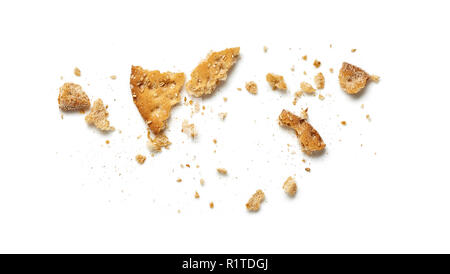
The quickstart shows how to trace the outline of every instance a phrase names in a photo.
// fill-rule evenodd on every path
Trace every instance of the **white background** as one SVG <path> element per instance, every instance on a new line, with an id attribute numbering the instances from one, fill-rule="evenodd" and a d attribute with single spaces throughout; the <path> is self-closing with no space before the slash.
<path id="1" fill-rule="evenodd" d="M 2 1 L 0 5 L 0 89 L 1 93 L 0 176 L 0 252 L 189 252 L 292 253 L 405 252 L 450 252 L 449 121 L 449 7 L 445 1 L 227 1 Z M 151 70 L 185 72 L 188 79 L 191 71 L 210 50 L 219 50 L 234 46 L 241 46 L 241 57 L 226 82 L 208 99 L 196 99 L 206 110 L 191 117 L 192 108 L 180 104 L 174 108 L 166 133 L 173 145 L 152 158 L 146 146 L 146 126 L 133 103 L 129 87 L 130 66 L 135 64 Z M 100 98 L 109 106 L 110 122 L 117 130 L 110 134 L 103 134 L 85 124 L 83 113 L 65 114 L 63 120 L 57 105 L 58 89 L 66 80 L 81 84 L 92 100 Z M 326 154 L 310 158 L 302 153 L 294 132 L 277 126 L 277 117 L 283 108 L 298 113 L 309 106 L 310 121 L 327 143 Z M 337 74 L 344 60 L 382 77 L 378 84 L 371 83 L 360 96 L 350 96 L 339 88 Z M 320 70 L 326 77 L 325 101 L 309 95 L 302 97 L 294 107 L 292 101 L 301 81 L 309 81 Z M 289 92 L 272 91 L 264 80 L 269 71 L 285 76 Z M 244 206 L 248 199 L 258 189 L 263 189 L 267 198 L 258 213 L 248 213 Z M 283 193 L 282 184 L 288 176 L 295 176 L 300 192 L 292 200 Z M 200 135 L 194 142 L 180 131 L 183 118 L 196 124 Z M 257 96 L 237 90 L 250 80 L 257 81 L 259 89 Z M 143 166 L 138 165 L 134 159 L 138 152 L 149 157 Z M 226 177 L 217 174 L 216 167 L 225 167 L 229 173 Z M 218 112 L 229 112 L 225 122 L 218 118 Z M 323 63 L 318 70 L 311 65 L 316 58 Z M 73 76 L 74 66 L 81 69 L 82 77 Z M 199 178 L 205 178 L 205 185 L 200 187 Z M 190 164 L 191 168 L 181 168 L 179 164 Z M 181 96 L 191 99 L 184 89 Z M 367 113 L 373 118 L 370 123 L 365 117 Z M 109 75 L 117 75 L 117 80 L 110 80 Z M 195 190 L 201 199 L 194 199 Z M 300 60 L 306 53 L 308 61 Z"/>

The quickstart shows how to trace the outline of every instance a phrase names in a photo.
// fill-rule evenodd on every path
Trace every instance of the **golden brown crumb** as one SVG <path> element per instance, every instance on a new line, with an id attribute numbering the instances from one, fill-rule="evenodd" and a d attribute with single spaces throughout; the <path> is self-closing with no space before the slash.
<path id="1" fill-rule="evenodd" d="M 108 140 L 105 141 L 106 144 L 110 144 L 110 141 Z"/>
<path id="2" fill-rule="evenodd" d="M 216 144 L 217 144 L 217 140 L 215 139 L 213 139 L 213 143 Z"/>
<path id="3" fill-rule="evenodd" d="M 343 125 L 347 125 L 346 121 L 341 121 L 342 126 Z"/>
<path id="4" fill-rule="evenodd" d="M 316 59 L 313 64 L 316 68 L 319 68 L 321 64 L 321 62 Z"/>
<path id="5" fill-rule="evenodd" d="M 364 104 L 361 104 L 361 109 L 364 109 Z"/>
<path id="6" fill-rule="evenodd" d="M 225 175 L 227 174 L 227 170 L 224 168 L 217 168 L 217 172 L 220 174 Z"/>
<path id="7" fill-rule="evenodd" d="M 202 177 L 200 180 L 200 184 L 203 186 L 205 182 L 205 181 Z"/>
<path id="8" fill-rule="evenodd" d="M 224 120 L 227 116 L 227 112 L 222 112 L 218 114 L 221 120 Z"/>
<path id="9" fill-rule="evenodd" d="M 345 91 L 350 94 L 356 94 L 366 86 L 367 82 L 371 77 L 365 71 L 358 67 L 345 62 L 344 62 L 340 70 L 339 75 L 339 80 L 341 88 Z"/>
<path id="10" fill-rule="evenodd" d="M 116 75 L 112 75 L 109 77 L 113 80 L 116 80 L 117 78 L 117 76 Z"/>
<path id="11" fill-rule="evenodd" d="M 195 196 L 194 194 L 195 199 L 199 199 L 200 198 L 200 194 L 199 196 L 198 192 L 195 192 Z"/>
<path id="12" fill-rule="evenodd" d="M 255 82 L 251 81 L 245 84 L 245 87 L 248 92 L 252 94 L 257 94 L 257 84 Z"/>
<path id="13" fill-rule="evenodd" d="M 351 51 L 352 53 L 356 52 L 356 49 L 351 49 Z"/>
<path id="14" fill-rule="evenodd" d="M 257 211 L 260 209 L 260 205 L 263 200 L 264 202 L 265 196 L 265 195 L 263 191 L 261 190 L 257 190 L 252 196 L 246 204 L 246 206 L 247 210 L 252 211 Z"/>
<path id="15" fill-rule="evenodd" d="M 317 89 L 323 89 L 325 85 L 325 80 L 324 76 L 321 72 L 319 73 L 314 77 L 314 81 L 316 85 Z"/>
<path id="16" fill-rule="evenodd" d="M 371 121 L 371 118 L 369 114 L 367 114 L 366 117 L 367 120 L 370 121 Z"/>
<path id="17" fill-rule="evenodd" d="M 269 84 L 272 88 L 274 90 L 278 89 L 283 91 L 287 90 L 287 86 L 284 80 L 284 77 L 282 76 L 270 73 L 269 72 L 266 76 L 266 79 Z"/>
<path id="18" fill-rule="evenodd" d="M 61 118 L 63 121 L 64 117 L 64 116 L 61 112 Z"/>
<path id="19" fill-rule="evenodd" d="M 156 135 L 154 139 L 152 139 L 149 135 L 149 141 L 147 142 L 147 146 L 151 151 L 156 152 L 160 152 L 162 147 L 164 147 L 167 149 L 171 144 L 171 143 L 167 137 L 167 136 L 161 133 L 157 135 Z"/>
<path id="20" fill-rule="evenodd" d="M 75 66 L 74 71 L 75 76 L 80 77 L 81 76 L 81 72 L 79 68 L 77 66 L 76 68 Z"/>
<path id="21" fill-rule="evenodd" d="M 293 179 L 290 175 L 284 183 L 283 186 L 284 191 L 290 196 L 294 196 L 296 194 L 297 190 L 297 185 L 294 179 Z"/>
<path id="22" fill-rule="evenodd" d="M 136 158 L 135 156 L 137 162 L 142 165 L 146 160 L 146 156 L 139 154 L 137 156 L 136 154 Z"/>
<path id="23" fill-rule="evenodd" d="M 212 202 L 211 201 L 209 205 L 212 210 L 214 207 L 214 203 Z"/>
<path id="24" fill-rule="evenodd" d="M 89 114 L 85 116 L 85 120 L 89 125 L 93 125 L 97 128 L 103 131 L 113 131 L 114 127 L 110 126 L 110 123 L 107 118 L 109 115 L 108 111 L 106 110 L 107 106 L 105 107 L 102 100 L 101 99 L 97 99 L 94 103 L 92 108 Z"/>
<path id="25" fill-rule="evenodd" d="M 179 178 L 175 181 L 179 183 L 180 182 L 182 182 L 182 180 L 183 179 Z"/>
<path id="26" fill-rule="evenodd" d="M 295 67 L 294 64 L 291 68 L 291 71 L 294 72 L 295 71 Z"/>
<path id="27" fill-rule="evenodd" d="M 301 82 L 300 87 L 301 91 L 302 91 L 309 94 L 314 94 L 316 90 L 314 89 L 312 85 L 306 82 Z"/>
<path id="28" fill-rule="evenodd" d="M 295 115 L 289 111 L 283 110 L 279 117 L 279 121 L 280 125 L 289 127 L 295 130 L 300 143 L 301 143 L 302 149 L 305 153 L 310 154 L 313 152 L 323 150 L 326 146 L 318 132 L 304 119 Z"/>
<path id="29" fill-rule="evenodd" d="M 170 112 L 173 106 L 177 104 L 181 100 L 180 92 L 185 80 L 185 76 L 184 73 L 175 73 L 169 72 L 161 73 L 157 70 L 153 71 L 146 70 L 139 66 L 132 66 L 130 80 L 130 84 L 133 100 L 141 115 L 154 134 L 158 134 L 165 129 L 167 120 L 170 116 Z"/>
<path id="30" fill-rule="evenodd" d="M 265 53 L 268 51 L 268 47 L 267 46 L 263 46 L 265 47 L 263 48 Z"/>
<path id="31" fill-rule="evenodd" d="M 226 102 L 228 101 L 228 98 L 227 97 L 223 97 L 223 101 Z"/>
<path id="32" fill-rule="evenodd" d="M 376 82 L 374 83 L 378 83 L 380 79 L 380 76 L 374 75 L 370 75 L 370 80 Z"/>
<path id="33" fill-rule="evenodd" d="M 72 83 L 65 83 L 60 87 L 59 92 L 58 100 L 59 108 L 64 111 L 74 111 L 85 110 L 90 108 L 90 102 L 89 98 L 80 85 Z"/>
<path id="34" fill-rule="evenodd" d="M 305 168 L 305 171 L 310 172 L 312 170 L 309 168 Z"/>
<path id="35" fill-rule="evenodd" d="M 302 59 L 306 61 L 307 59 L 307 55 L 303 55 L 305 56 L 302 56 Z"/>
<path id="36" fill-rule="evenodd" d="M 320 100 L 324 100 L 326 98 L 321 94 L 320 93 L 318 97 Z"/>
<path id="37" fill-rule="evenodd" d="M 238 91 L 242 91 L 242 88 L 237 88 Z"/>
<path id="38" fill-rule="evenodd" d="M 188 124 L 190 123 L 186 120 L 183 120 L 182 125 L 182 129 L 181 131 L 191 137 L 194 138 L 198 135 L 198 133 L 196 129 L 194 124 Z"/>
<path id="39" fill-rule="evenodd" d="M 335 71 L 333 70 L 335 69 L 331 68 L 329 69 L 330 73 L 333 73 Z"/>
<path id="40" fill-rule="evenodd" d="M 229 48 L 222 51 L 210 53 L 207 58 L 198 65 L 191 74 L 191 79 L 186 85 L 187 90 L 192 96 L 199 97 L 210 94 L 214 92 L 219 83 L 226 80 L 228 72 L 238 59 L 240 48 L 236 47 L 234 48 Z"/>

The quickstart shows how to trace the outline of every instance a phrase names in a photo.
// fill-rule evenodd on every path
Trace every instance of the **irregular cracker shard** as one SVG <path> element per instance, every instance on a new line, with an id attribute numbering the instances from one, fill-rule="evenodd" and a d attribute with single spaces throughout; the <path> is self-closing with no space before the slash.
<path id="1" fill-rule="evenodd" d="M 284 191 L 290 196 L 294 196 L 296 194 L 297 190 L 297 185 L 295 181 L 292 177 L 288 177 L 286 181 L 284 182 L 283 187 Z"/>
<path id="2" fill-rule="evenodd" d="M 302 91 L 309 94 L 314 94 L 316 90 L 317 89 L 314 89 L 312 85 L 306 82 L 301 82 L 300 87 L 301 91 Z"/>
<path id="3" fill-rule="evenodd" d="M 226 175 L 227 174 L 227 170 L 224 168 L 217 168 L 218 173 L 223 174 L 221 175 Z"/>
<path id="4" fill-rule="evenodd" d="M 228 72 L 238 59 L 240 48 L 236 47 L 234 48 L 230 48 L 217 52 L 213 52 L 208 55 L 207 58 L 198 65 L 191 74 L 191 79 L 186 85 L 187 90 L 192 96 L 199 97 L 213 93 L 221 81 L 226 81 Z"/>
<path id="5" fill-rule="evenodd" d="M 345 62 L 343 62 L 342 66 L 339 73 L 339 80 L 341 88 L 345 91 L 350 94 L 356 94 L 366 86 L 367 82 L 370 78 L 370 75 L 360 68 Z"/>
<path id="6" fill-rule="evenodd" d="M 272 88 L 274 90 L 278 89 L 283 91 L 287 90 L 287 86 L 284 80 L 284 78 L 283 76 L 270 73 L 269 72 L 266 76 L 266 79 L 269 84 Z"/>
<path id="7" fill-rule="evenodd" d="M 160 152 L 162 147 L 164 147 L 167 149 L 171 144 L 171 143 L 167 137 L 167 136 L 161 133 L 157 135 L 156 135 L 154 139 L 152 139 L 149 135 L 149 140 L 147 143 L 148 148 L 152 151 L 156 152 Z"/>
<path id="8" fill-rule="evenodd" d="M 104 105 L 102 100 L 101 99 L 97 99 L 93 104 L 93 106 L 89 114 L 85 116 L 85 121 L 90 125 L 92 124 L 99 129 L 103 131 L 113 131 L 114 129 L 115 128 L 110 126 L 110 122 L 106 119 L 109 115 Z"/>
<path id="9" fill-rule="evenodd" d="M 317 89 L 323 89 L 325 85 L 325 80 L 324 76 L 321 72 L 319 73 L 314 77 L 314 81 L 316 85 Z"/>
<path id="10" fill-rule="evenodd" d="M 300 143 L 301 143 L 302 149 L 305 153 L 310 154 L 313 152 L 323 150 L 326 146 L 318 132 L 304 119 L 295 115 L 289 111 L 283 110 L 279 116 L 279 121 L 280 125 L 289 127 L 295 130 Z"/>
<path id="11" fill-rule="evenodd" d="M 59 92 L 58 100 L 59 108 L 64 111 L 71 111 L 86 110 L 90 108 L 90 101 L 86 93 L 82 89 L 80 85 L 72 83 L 65 83 L 60 87 Z"/>
<path id="12" fill-rule="evenodd" d="M 248 92 L 252 94 L 257 94 L 257 84 L 255 82 L 251 81 L 245 84 L 245 87 Z"/>
<path id="13" fill-rule="evenodd" d="M 140 154 L 138 154 L 137 156 L 136 154 L 136 158 L 135 156 L 137 162 L 142 165 L 146 160 L 146 156 L 144 156 Z"/>
<path id="14" fill-rule="evenodd" d="M 194 124 L 188 124 L 190 123 L 186 120 L 183 120 L 182 125 L 182 129 L 181 131 L 189 136 L 193 138 L 197 136 L 198 134 L 197 130 L 196 129 Z"/>
<path id="15" fill-rule="evenodd" d="M 185 80 L 185 76 L 184 73 L 175 73 L 169 72 L 161 73 L 159 70 L 151 71 L 146 70 L 139 66 L 132 66 L 130 80 L 130 84 L 133 100 L 141 115 L 153 133 L 157 135 L 163 130 L 165 129 L 167 120 L 170 116 L 170 112 L 173 106 L 177 104 L 181 99 L 180 92 Z"/>
<path id="16" fill-rule="evenodd" d="M 261 190 L 257 190 L 255 194 L 253 194 L 246 205 L 246 208 L 250 211 L 257 211 L 260 209 L 260 205 L 263 200 L 265 199 L 265 195 L 263 191 Z"/>

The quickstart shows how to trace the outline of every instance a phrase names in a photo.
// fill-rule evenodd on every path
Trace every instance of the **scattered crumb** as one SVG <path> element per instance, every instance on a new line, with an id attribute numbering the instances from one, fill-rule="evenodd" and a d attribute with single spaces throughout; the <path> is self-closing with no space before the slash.
<path id="1" fill-rule="evenodd" d="M 364 104 L 361 104 L 361 109 L 364 109 Z"/>
<path id="2" fill-rule="evenodd" d="M 295 67 L 294 64 L 291 68 L 291 71 L 294 72 L 295 71 Z"/>
<path id="3" fill-rule="evenodd" d="M 332 68 L 329 69 L 330 73 L 334 73 L 334 69 Z"/>
<path id="4" fill-rule="evenodd" d="M 319 68 L 321 64 L 321 62 L 316 59 L 313 64 L 316 68 Z"/>
<path id="5" fill-rule="evenodd" d="M 351 49 L 351 51 L 352 53 L 356 52 L 356 49 Z"/>
<path id="6" fill-rule="evenodd" d="M 284 80 L 284 77 L 282 76 L 270 73 L 269 72 L 266 76 L 266 79 L 269 84 L 272 88 L 274 90 L 278 89 L 283 91 L 287 90 L 287 86 Z"/>
<path id="7" fill-rule="evenodd" d="M 224 168 L 217 168 L 217 172 L 220 174 L 225 175 L 227 174 L 227 170 Z"/>
<path id="8" fill-rule="evenodd" d="M 157 135 L 156 135 L 154 139 L 152 139 L 149 135 L 149 141 L 147 142 L 147 146 L 151 151 L 156 152 L 160 152 L 162 147 L 165 147 L 167 150 L 171 143 L 167 137 L 167 136 L 161 133 Z"/>
<path id="9" fill-rule="evenodd" d="M 202 177 L 200 180 L 200 185 L 202 185 L 203 186 L 205 182 L 205 181 Z"/>
<path id="10" fill-rule="evenodd" d="M 116 75 L 112 75 L 109 77 L 113 80 L 116 80 L 117 78 L 117 76 Z"/>
<path id="11" fill-rule="evenodd" d="M 94 103 L 92 108 L 89 114 L 85 116 L 85 120 L 89 125 L 93 125 L 97 128 L 103 131 L 114 131 L 114 127 L 110 126 L 110 123 L 107 118 L 109 114 L 107 110 L 107 106 L 105 107 L 102 100 L 101 99 L 97 99 Z"/>
<path id="12" fill-rule="evenodd" d="M 180 208 L 179 210 L 178 208 L 177 213 L 180 214 L 181 212 Z"/>
<path id="13" fill-rule="evenodd" d="M 317 131 L 304 119 L 300 117 L 295 115 L 289 111 L 283 110 L 279 116 L 279 121 L 280 125 L 289 127 L 295 130 L 300 143 L 301 143 L 302 149 L 305 153 L 310 154 L 316 151 L 320 151 L 324 149 L 326 145 Z"/>
<path id="14" fill-rule="evenodd" d="M 186 88 L 189 93 L 195 97 L 199 97 L 210 94 L 214 92 L 219 83 L 226 80 L 228 72 L 238 59 L 240 48 L 236 47 L 234 48 L 230 48 L 217 52 L 212 52 L 207 56 L 206 60 L 202 61 L 194 70 L 191 74 L 191 80 L 186 84 Z"/>
<path id="15" fill-rule="evenodd" d="M 285 182 L 284 181 L 283 187 L 284 191 L 290 196 L 294 196 L 296 194 L 297 190 L 297 185 L 295 181 L 292 177 L 289 176 Z"/>
<path id="16" fill-rule="evenodd" d="M 248 92 L 252 94 L 257 94 L 257 84 L 255 82 L 251 81 L 245 84 L 245 87 Z"/>
<path id="17" fill-rule="evenodd" d="M 139 155 L 135 155 L 137 156 L 135 157 L 137 162 L 142 165 L 146 160 L 146 156 L 144 156 L 140 154 L 137 154 Z"/>
<path id="18" fill-rule="evenodd" d="M 309 94 L 314 94 L 316 90 L 317 89 L 314 89 L 312 85 L 306 82 L 301 82 L 300 87 L 301 91 L 302 91 Z"/>
<path id="19" fill-rule="evenodd" d="M 314 81 L 316 85 L 317 89 L 323 89 L 325 85 L 325 80 L 324 75 L 320 72 L 314 77 Z"/>
<path id="20" fill-rule="evenodd" d="M 183 181 L 181 180 L 183 179 L 179 178 L 175 181 L 179 183 Z"/>
<path id="21" fill-rule="evenodd" d="M 347 125 L 346 121 L 341 121 L 341 124 L 345 126 L 346 125 Z"/>
<path id="22" fill-rule="evenodd" d="M 64 117 L 64 116 L 61 112 L 61 118 L 63 121 Z"/>
<path id="23" fill-rule="evenodd" d="M 252 211 L 257 211 L 260 209 L 260 205 L 263 200 L 265 199 L 265 195 L 263 191 L 261 190 L 257 190 L 255 194 L 253 194 L 251 198 L 249 200 L 246 205 L 247 210 Z"/>
<path id="24" fill-rule="evenodd" d="M 79 68 L 77 66 L 76 68 L 75 66 L 74 71 L 75 76 L 80 77 L 81 76 L 81 72 Z"/>
<path id="25" fill-rule="evenodd" d="M 339 75 L 339 80 L 341 88 L 349 94 L 356 94 L 366 86 L 367 82 L 370 78 L 369 74 L 360 68 L 345 62 L 344 62 L 340 70 Z"/>
<path id="26" fill-rule="evenodd" d="M 318 97 L 320 100 L 324 100 L 326 98 L 321 94 L 320 93 Z"/>
<path id="27" fill-rule="evenodd" d="M 310 172 L 311 170 L 311 169 L 307 167 L 306 169 L 305 167 L 305 171 Z"/>
<path id="28" fill-rule="evenodd" d="M 197 192 L 195 192 L 195 196 L 194 194 L 195 199 L 199 199 L 200 197 L 199 193 Z"/>
<path id="29" fill-rule="evenodd" d="M 181 131 L 191 137 L 194 138 L 198 135 L 198 133 L 196 129 L 194 124 L 188 124 L 190 123 L 186 120 L 183 120 L 182 125 L 182 129 Z"/>
<path id="30" fill-rule="evenodd" d="M 213 139 L 213 143 L 216 144 L 217 144 L 217 140 L 215 139 Z"/>
<path id="31" fill-rule="evenodd" d="M 211 201 L 209 205 L 212 210 L 214 207 L 214 203 L 212 202 Z"/>
<path id="32" fill-rule="evenodd" d="M 228 98 L 227 97 L 223 97 L 223 101 L 226 102 L 228 101 Z"/>
<path id="33" fill-rule="evenodd" d="M 370 75 L 370 80 L 376 82 L 374 83 L 378 83 L 380 79 L 380 76 L 374 75 Z"/>
<path id="34" fill-rule="evenodd" d="M 237 88 L 238 91 L 242 91 L 242 88 Z"/>
<path id="35" fill-rule="evenodd" d="M 370 121 L 371 121 L 371 118 L 369 114 L 367 114 L 366 117 L 367 120 Z"/>
<path id="36" fill-rule="evenodd" d="M 89 98 L 80 85 L 72 83 L 64 83 L 59 89 L 59 93 L 58 100 L 59 108 L 64 111 L 76 111 L 85 110 L 90 108 L 90 102 Z"/>
<path id="37" fill-rule="evenodd" d="M 219 117 L 221 120 L 225 120 L 225 119 L 227 116 L 227 112 L 222 112 L 218 113 Z"/>
<path id="38" fill-rule="evenodd" d="M 105 141 L 106 144 L 110 144 L 110 141 L 108 140 Z"/>
<path id="39" fill-rule="evenodd" d="M 305 56 L 302 56 L 302 58 L 305 62 L 307 59 L 307 55 L 303 55 Z"/>
<path id="40" fill-rule="evenodd" d="M 179 103 L 181 99 L 180 92 L 185 80 L 185 76 L 184 73 L 176 73 L 168 72 L 162 73 L 157 70 L 152 71 L 146 70 L 139 66 L 132 66 L 130 80 L 130 84 L 133 100 L 141 115 L 153 133 L 158 134 L 165 129 L 166 123 L 170 116 L 170 112 L 173 106 Z"/>
<path id="41" fill-rule="evenodd" d="M 265 54 L 266 52 L 267 54 L 268 49 L 267 45 L 266 47 L 265 45 L 263 49 Z"/>

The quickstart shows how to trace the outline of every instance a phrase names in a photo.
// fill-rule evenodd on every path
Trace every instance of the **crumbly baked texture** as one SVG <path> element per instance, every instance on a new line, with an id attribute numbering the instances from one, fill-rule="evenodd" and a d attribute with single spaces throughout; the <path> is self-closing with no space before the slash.
<path id="1" fill-rule="evenodd" d="M 380 79 L 380 76 L 374 75 L 370 75 L 370 80 L 376 82 L 374 83 L 378 83 Z"/>
<path id="2" fill-rule="evenodd" d="M 182 132 L 193 138 L 197 136 L 198 134 L 197 130 L 196 129 L 194 124 L 188 124 L 190 123 L 186 120 L 183 120 L 182 125 Z"/>
<path id="3" fill-rule="evenodd" d="M 284 109 L 279 116 L 279 121 L 280 125 L 289 127 L 295 130 L 303 151 L 308 154 L 310 154 L 314 152 L 323 150 L 326 146 L 318 132 L 305 120 Z"/>
<path id="4" fill-rule="evenodd" d="M 319 68 L 321 64 L 321 62 L 317 60 L 315 60 L 313 64 L 316 68 Z"/>
<path id="5" fill-rule="evenodd" d="M 199 97 L 213 93 L 221 81 L 226 81 L 228 72 L 238 59 L 240 48 L 236 47 L 234 48 L 230 48 L 217 52 L 213 52 L 208 55 L 207 58 L 198 65 L 191 74 L 191 78 L 186 85 L 186 89 L 192 96 Z"/>
<path id="6" fill-rule="evenodd" d="M 272 88 L 274 90 L 278 89 L 283 91 L 287 90 L 287 86 L 284 80 L 284 78 L 283 76 L 270 73 L 269 72 L 266 76 L 266 79 L 269 84 Z"/>
<path id="7" fill-rule="evenodd" d="M 366 86 L 367 82 L 370 78 L 370 75 L 360 68 L 345 62 L 343 62 L 342 66 L 339 73 L 339 80 L 341 88 L 345 91 L 350 94 L 356 94 Z"/>
<path id="8" fill-rule="evenodd" d="M 314 77 L 314 81 L 317 89 L 323 89 L 325 85 L 325 80 L 324 76 L 321 72 L 319 73 Z"/>
<path id="9" fill-rule="evenodd" d="M 64 111 L 73 111 L 86 110 L 90 108 L 90 102 L 89 98 L 80 85 L 72 83 L 65 83 L 60 87 L 59 92 L 58 100 L 59 108 Z"/>
<path id="10" fill-rule="evenodd" d="M 309 94 L 314 94 L 316 90 L 317 89 L 314 89 L 312 85 L 306 82 L 301 82 L 300 87 L 301 91 L 302 91 Z"/>
<path id="11" fill-rule="evenodd" d="M 221 120 L 225 120 L 225 119 L 227 116 L 227 112 L 222 112 L 218 113 L 219 117 Z"/>
<path id="12" fill-rule="evenodd" d="M 257 84 L 255 82 L 251 81 L 245 84 L 245 87 L 248 92 L 252 94 L 257 94 Z"/>
<path id="13" fill-rule="evenodd" d="M 294 196 L 296 194 L 297 190 L 297 185 L 294 179 L 293 179 L 290 175 L 284 183 L 283 186 L 283 190 L 290 196 Z"/>
<path id="14" fill-rule="evenodd" d="M 318 97 L 320 100 L 324 100 L 326 98 L 321 94 L 320 93 Z"/>
<path id="15" fill-rule="evenodd" d="M 184 73 L 176 73 L 168 72 L 162 73 L 157 70 L 152 71 L 146 70 L 139 66 L 132 66 L 131 70 L 130 83 L 133 100 L 141 115 L 153 133 L 157 135 L 163 130 L 165 129 L 167 120 L 170 116 L 170 112 L 173 106 L 177 104 L 181 99 L 180 92 L 185 81 L 185 77 Z"/>
<path id="16" fill-rule="evenodd" d="M 200 197 L 199 193 L 197 192 L 196 191 L 194 195 L 195 199 L 199 199 Z"/>
<path id="17" fill-rule="evenodd" d="M 214 207 L 214 203 L 212 202 L 211 201 L 209 205 L 212 210 Z"/>
<path id="18" fill-rule="evenodd" d="M 249 200 L 246 205 L 247 210 L 252 211 L 257 211 L 260 209 L 260 205 L 263 200 L 265 199 L 265 195 L 263 191 L 261 190 L 257 190 L 252 196 Z"/>
<path id="19" fill-rule="evenodd" d="M 136 158 L 135 156 L 137 162 L 140 164 L 143 164 L 146 160 L 146 156 L 139 154 L 137 156 L 136 154 Z"/>
<path id="20" fill-rule="evenodd" d="M 99 129 L 103 131 L 113 131 L 114 127 L 110 126 L 110 123 L 107 118 L 108 118 L 109 114 L 101 99 L 97 99 L 93 104 L 93 106 L 89 114 L 85 116 L 85 120 L 89 125 L 93 125 Z"/>
<path id="21" fill-rule="evenodd" d="M 80 77 L 81 76 L 81 72 L 79 68 L 77 66 L 76 68 L 75 66 L 74 71 L 75 76 Z"/>
<path id="22" fill-rule="evenodd" d="M 147 143 L 148 148 L 152 151 L 156 152 L 160 152 L 162 147 L 164 147 L 167 149 L 171 144 L 171 143 L 167 137 L 167 136 L 162 133 L 155 135 L 155 138 L 151 138 L 149 135 L 149 140 Z"/>
<path id="23" fill-rule="evenodd" d="M 226 175 L 227 174 L 227 170 L 224 168 L 217 168 L 217 172 L 223 175 Z"/>

